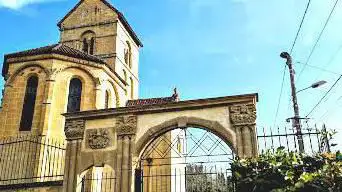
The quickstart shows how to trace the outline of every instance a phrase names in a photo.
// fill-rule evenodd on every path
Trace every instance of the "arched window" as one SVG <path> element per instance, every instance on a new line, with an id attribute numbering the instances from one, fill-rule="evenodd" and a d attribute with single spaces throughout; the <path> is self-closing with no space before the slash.
<path id="1" fill-rule="evenodd" d="M 81 37 L 82 45 L 82 51 L 89 54 L 93 55 L 95 51 L 95 33 L 93 31 L 87 30 L 89 31 L 84 32 Z"/>
<path id="2" fill-rule="evenodd" d="M 134 82 L 132 77 L 130 77 L 130 81 L 131 91 L 131 99 L 134 99 Z"/>
<path id="3" fill-rule="evenodd" d="M 34 76 L 32 76 L 28 79 L 27 83 L 25 93 L 24 101 L 21 118 L 20 126 L 19 130 L 22 131 L 30 131 L 32 127 L 33 117 L 36 98 L 38 83 L 38 77 Z"/>
<path id="4" fill-rule="evenodd" d="M 110 94 L 108 90 L 106 90 L 105 95 L 105 109 L 108 109 L 109 107 L 109 103 L 110 99 L 109 101 L 110 95 Z"/>
<path id="5" fill-rule="evenodd" d="M 78 78 L 74 78 L 70 80 L 69 91 L 68 99 L 67 112 L 75 112 L 80 111 L 81 100 L 82 90 L 82 83 Z"/>
<path id="6" fill-rule="evenodd" d="M 127 41 L 126 44 L 125 53 L 124 53 L 125 55 L 124 56 L 125 62 L 128 66 L 129 64 L 130 69 L 132 66 L 132 58 L 131 60 L 132 55 L 132 51 L 130 43 Z"/>

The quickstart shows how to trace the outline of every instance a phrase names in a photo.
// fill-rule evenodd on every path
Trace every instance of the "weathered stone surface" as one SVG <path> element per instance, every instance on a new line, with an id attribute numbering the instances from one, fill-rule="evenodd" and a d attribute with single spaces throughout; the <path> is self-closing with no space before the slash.
<path id="1" fill-rule="evenodd" d="M 230 118 L 233 124 L 236 125 L 242 125 L 255 124 L 256 118 L 256 109 L 254 104 L 238 104 L 230 107 Z"/>
<path id="2" fill-rule="evenodd" d="M 92 149 L 103 149 L 109 146 L 111 141 L 110 135 L 108 129 L 103 128 L 101 129 L 91 129 L 87 130 L 87 138 L 88 146 Z"/>
<path id="3" fill-rule="evenodd" d="M 137 117 L 135 116 L 121 116 L 117 118 L 115 130 L 116 130 L 118 136 L 125 135 L 132 135 L 136 133 L 137 127 Z"/>
<path id="4" fill-rule="evenodd" d="M 84 132 L 85 126 L 85 121 L 83 120 L 72 120 L 70 121 L 66 121 L 65 126 L 65 133 L 66 137 L 68 140 L 83 139 Z"/>

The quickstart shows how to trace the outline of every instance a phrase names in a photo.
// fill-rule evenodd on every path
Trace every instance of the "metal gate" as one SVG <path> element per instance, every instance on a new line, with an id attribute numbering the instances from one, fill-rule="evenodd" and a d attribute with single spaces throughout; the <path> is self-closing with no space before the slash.
<path id="1" fill-rule="evenodd" d="M 231 178 L 231 173 L 230 164 L 234 158 L 234 154 L 228 145 L 219 137 L 207 130 L 199 128 L 187 128 L 183 129 L 177 129 L 167 132 L 160 136 L 155 138 L 147 147 L 140 158 L 140 170 L 136 170 L 136 191 L 147 192 L 220 192 L 226 192 L 233 191 L 233 184 Z"/>

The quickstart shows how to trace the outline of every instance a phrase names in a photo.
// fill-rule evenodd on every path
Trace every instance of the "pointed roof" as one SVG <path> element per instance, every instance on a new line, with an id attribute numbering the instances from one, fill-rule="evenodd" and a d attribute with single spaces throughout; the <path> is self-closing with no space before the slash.
<path id="1" fill-rule="evenodd" d="M 111 9 L 117 14 L 119 19 L 122 23 L 133 39 L 138 46 L 143 47 L 143 46 L 142 42 L 141 42 L 136 34 L 132 28 L 129 24 L 127 20 L 121 12 L 119 11 L 112 5 L 107 1 L 105 0 L 99 0 L 102 2 Z M 85 0 L 80 0 L 63 18 L 58 22 L 57 26 L 60 28 L 63 21 L 77 9 L 84 1 Z"/>

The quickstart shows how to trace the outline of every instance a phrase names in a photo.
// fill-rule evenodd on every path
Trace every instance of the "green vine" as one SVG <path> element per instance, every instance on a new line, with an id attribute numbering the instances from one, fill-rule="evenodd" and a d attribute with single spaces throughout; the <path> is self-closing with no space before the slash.
<path id="1" fill-rule="evenodd" d="M 277 192 L 338 192 L 342 192 L 342 162 L 338 160 L 338 157 L 342 155 L 338 152 L 334 154 L 330 153 L 318 154 L 311 156 L 298 153 L 285 151 L 284 148 L 279 148 L 274 152 L 268 151 L 257 158 L 247 159 L 237 159 L 232 163 L 233 177 L 237 184 L 237 191 L 250 192 L 248 191 L 259 192 L 268 192 L 266 191 Z"/>

